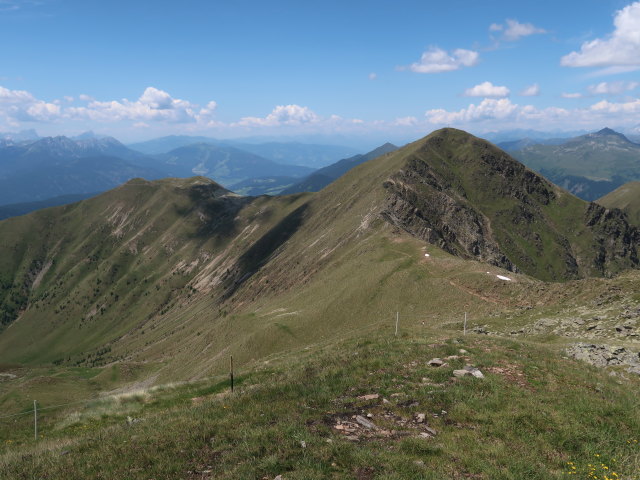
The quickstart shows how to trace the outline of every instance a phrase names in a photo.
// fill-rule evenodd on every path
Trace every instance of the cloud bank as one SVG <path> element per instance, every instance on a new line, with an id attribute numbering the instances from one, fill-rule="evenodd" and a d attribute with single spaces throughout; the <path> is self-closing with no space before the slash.
<path id="1" fill-rule="evenodd" d="M 615 13 L 613 32 L 605 37 L 583 43 L 579 51 L 574 51 L 562 57 L 560 62 L 562 66 L 571 67 L 618 67 L 610 72 L 621 71 L 619 67 L 635 67 L 640 68 L 640 2 L 635 2 L 620 10 Z"/>

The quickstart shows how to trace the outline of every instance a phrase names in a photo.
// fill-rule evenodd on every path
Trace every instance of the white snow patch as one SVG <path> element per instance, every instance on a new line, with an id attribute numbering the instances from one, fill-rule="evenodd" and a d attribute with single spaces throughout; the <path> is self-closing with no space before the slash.
<path id="1" fill-rule="evenodd" d="M 430 254 L 426 253 L 425 252 L 425 257 L 430 257 Z"/>
<path id="2" fill-rule="evenodd" d="M 497 278 L 505 281 L 512 281 L 512 279 L 508 277 L 500 275 L 496 275 Z"/>

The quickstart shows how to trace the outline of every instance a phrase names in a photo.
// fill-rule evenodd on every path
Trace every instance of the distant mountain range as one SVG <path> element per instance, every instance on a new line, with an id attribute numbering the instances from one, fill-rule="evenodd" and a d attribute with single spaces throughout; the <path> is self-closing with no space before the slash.
<path id="1" fill-rule="evenodd" d="M 0 139 L 0 205 L 22 204 L 18 209 L 10 205 L 3 211 L 26 213 L 25 209 L 58 204 L 58 199 L 76 195 L 86 196 L 113 188 L 132 178 L 139 177 L 151 180 L 166 177 L 190 177 L 194 175 L 204 175 L 216 180 L 225 186 L 259 177 L 272 176 L 288 178 L 286 186 L 313 172 L 313 168 L 297 165 L 282 164 L 230 145 L 220 144 L 200 143 L 183 146 L 162 154 L 148 155 L 127 147 L 112 137 L 101 137 L 89 132 L 73 138 L 63 136 L 39 138 L 34 132 L 25 132 Z M 194 137 L 175 137 L 190 142 Z M 294 149 L 302 149 L 304 145 L 295 145 Z M 35 136 L 36 140 L 26 140 Z"/>
<path id="2" fill-rule="evenodd" d="M 302 177 L 311 173 L 314 169 L 303 166 L 280 164 L 246 151 L 231 146 L 202 143 L 198 143 L 175 149 L 165 154 L 161 154 L 154 157 L 159 163 L 159 168 L 169 176 L 176 177 L 189 177 L 195 175 L 205 176 L 214 179 L 225 187 L 250 178 L 263 177 L 268 175 L 279 176 Z"/>
<path id="3" fill-rule="evenodd" d="M 542 131 L 527 129 L 515 129 L 511 130 L 507 130 L 494 132 L 489 132 L 482 135 L 482 137 L 496 144 L 506 143 L 519 140 L 520 139 L 531 139 L 539 143 L 543 143 L 546 141 L 557 139 L 566 139 L 586 134 L 589 132 L 584 130 L 568 131 Z"/>
<path id="4" fill-rule="evenodd" d="M 208 137 L 170 136 L 132 145 L 143 152 L 126 146 L 115 139 L 87 132 L 72 138 L 62 136 L 40 138 L 34 130 L 11 134 L 0 134 L 0 205 L 21 204 L 20 208 L 8 207 L 4 211 L 25 213 L 25 209 L 58 204 L 60 198 L 76 195 L 85 196 L 107 190 L 137 176 L 150 180 L 168 177 L 207 176 L 225 187 L 244 195 L 283 194 L 320 190 L 359 164 L 395 150 L 396 146 L 388 143 L 366 154 L 353 155 L 349 147 L 291 142 L 270 142 L 260 143 L 223 141 Z M 618 132 L 606 128 L 601 131 L 568 139 L 557 138 L 524 138 L 498 144 L 526 165 L 577 196 L 592 201 L 605 195 L 629 181 L 640 180 L 640 146 Z M 309 165 L 324 165 L 319 171 Z M 521 132 L 538 135 L 542 132 Z"/>
<path id="5" fill-rule="evenodd" d="M 330 165 L 315 171 L 302 179 L 287 177 L 267 176 L 247 180 L 231 185 L 230 190 L 245 195 L 279 194 L 284 195 L 303 192 L 317 192 L 343 175 L 356 166 L 386 153 L 391 152 L 399 148 L 389 143 L 387 143 L 366 154 L 361 154 L 340 160 Z"/>
<path id="6" fill-rule="evenodd" d="M 640 145 L 631 141 L 624 135 L 608 128 L 604 128 L 600 131 L 568 139 L 558 143 L 554 140 L 552 144 L 530 143 L 523 139 L 519 143 L 500 144 L 510 150 L 511 154 L 526 165 L 540 173 L 558 185 L 583 199 L 593 201 L 629 181 L 640 180 Z"/>
<path id="7" fill-rule="evenodd" d="M 356 166 L 385 154 L 395 151 L 399 148 L 391 143 L 387 143 L 372 151 L 341 160 L 329 166 L 322 168 L 311 174 L 299 182 L 284 189 L 281 194 L 287 194 L 303 192 L 317 192 L 331 183 L 349 171 Z"/>
<path id="8" fill-rule="evenodd" d="M 156 179 L 164 176 L 162 171 L 153 167 L 154 162 L 139 153 L 129 149 L 113 138 L 72 140 L 64 136 L 43 138 L 31 143 L 0 146 L 0 205 L 39 201 L 65 195 L 94 193 L 113 188 L 134 177 L 142 177 Z"/>
<path id="9" fill-rule="evenodd" d="M 129 147 L 140 152 L 151 155 L 163 154 L 179 148 L 199 143 L 231 147 L 248 152 L 280 164 L 303 166 L 314 168 L 324 167 L 342 158 L 357 153 L 353 148 L 336 145 L 312 144 L 297 142 L 249 142 L 241 140 L 219 140 L 214 138 L 199 136 L 174 136 L 160 137 L 149 141 L 131 144 Z"/>

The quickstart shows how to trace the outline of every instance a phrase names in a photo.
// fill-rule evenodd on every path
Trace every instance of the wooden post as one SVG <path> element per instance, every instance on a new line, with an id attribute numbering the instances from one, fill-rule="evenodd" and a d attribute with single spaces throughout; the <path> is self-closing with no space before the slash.
<path id="1" fill-rule="evenodd" d="M 463 335 L 466 335 L 467 317 L 467 312 L 464 312 L 464 318 L 463 331 Z"/>
<path id="2" fill-rule="evenodd" d="M 395 333 L 395 336 L 399 335 L 398 334 L 398 330 L 399 316 L 399 312 L 397 312 L 396 315 Z"/>
<path id="3" fill-rule="evenodd" d="M 231 391 L 233 394 L 234 388 L 234 381 L 233 362 L 233 356 L 231 356 L 230 361 L 230 379 Z"/>
<path id="4" fill-rule="evenodd" d="M 36 441 L 38 438 L 37 416 L 37 404 L 35 399 L 34 402 L 34 437 Z"/>

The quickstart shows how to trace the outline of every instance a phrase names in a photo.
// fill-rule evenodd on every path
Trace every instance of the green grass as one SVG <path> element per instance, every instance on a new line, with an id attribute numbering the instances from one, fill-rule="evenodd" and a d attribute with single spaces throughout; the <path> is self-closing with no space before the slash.
<path id="1" fill-rule="evenodd" d="M 272 358 L 268 366 L 246 372 L 245 381 L 235 395 L 216 396 L 226 385 L 223 381 L 196 388 L 186 385 L 147 394 L 147 399 L 128 401 L 141 407 L 130 411 L 139 420 L 129 425 L 124 418 L 126 411 L 94 421 L 79 415 L 72 427 L 61 421 L 39 446 L 25 439 L 21 445 L 6 444 L 0 467 L 8 478 L 103 478 L 107 479 L 190 478 L 272 478 L 282 474 L 284 479 L 347 478 L 412 478 L 564 479 L 573 464 L 580 473 L 574 478 L 588 478 L 588 465 L 597 459 L 627 480 L 640 476 L 640 448 L 636 442 L 640 428 L 637 397 L 638 379 L 616 380 L 605 373 L 562 358 L 557 352 L 536 344 L 470 336 L 463 338 L 418 329 L 405 332 L 401 337 L 374 335 Z M 355 414 L 372 414 L 371 421 L 389 434 L 359 431 L 355 442 L 335 428 L 338 421 L 349 422 Z M 485 373 L 486 379 L 465 378 L 451 381 L 451 371 L 471 362 Z M 448 366 L 437 368 L 426 365 L 429 358 L 461 355 L 459 349 L 467 349 L 466 358 L 451 359 Z M 413 421 L 418 413 L 425 413 L 427 425 L 438 433 L 432 438 L 419 438 L 423 425 Z M 381 397 L 366 401 L 357 397 L 374 393 Z M 188 398 L 207 396 L 195 402 Z"/>

